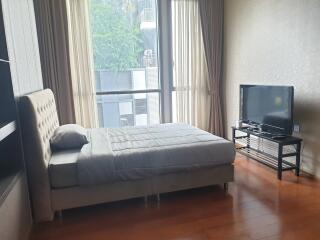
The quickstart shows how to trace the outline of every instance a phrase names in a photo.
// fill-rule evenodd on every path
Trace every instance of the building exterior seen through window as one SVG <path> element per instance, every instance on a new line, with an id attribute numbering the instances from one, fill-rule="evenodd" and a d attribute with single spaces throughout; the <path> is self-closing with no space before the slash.
<path id="1" fill-rule="evenodd" d="M 160 122 L 160 90 L 158 62 L 158 34 L 157 11 L 157 0 L 91 0 L 90 5 L 90 17 L 96 87 L 96 93 L 98 109 L 99 123 L 100 127 L 113 127 L 134 126 L 156 124 Z"/>

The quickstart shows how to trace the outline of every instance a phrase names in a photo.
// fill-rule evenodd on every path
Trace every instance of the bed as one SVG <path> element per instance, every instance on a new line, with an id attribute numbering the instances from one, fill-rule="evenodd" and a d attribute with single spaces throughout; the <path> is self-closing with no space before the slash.
<path id="1" fill-rule="evenodd" d="M 22 97 L 21 104 L 22 127 L 25 157 L 34 217 L 35 222 L 52 220 L 56 211 L 95 204 L 151 195 L 210 185 L 223 184 L 233 181 L 234 172 L 233 163 L 235 155 L 233 143 L 186 124 L 163 124 L 146 127 L 133 127 L 98 129 L 87 129 L 89 142 L 80 149 L 52 152 L 50 146 L 50 140 L 55 130 L 59 125 L 54 96 L 51 90 L 47 89 Z"/>

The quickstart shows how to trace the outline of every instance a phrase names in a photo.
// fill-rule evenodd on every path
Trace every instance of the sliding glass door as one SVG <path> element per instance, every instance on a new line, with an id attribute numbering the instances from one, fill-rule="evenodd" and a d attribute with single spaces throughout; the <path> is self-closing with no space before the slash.
<path id="1" fill-rule="evenodd" d="M 96 89 L 97 107 L 100 127 L 111 127 L 134 126 L 154 124 L 160 123 L 160 100 L 161 92 L 160 88 L 158 56 L 158 43 L 157 0 L 90 0 L 90 19 Z"/>

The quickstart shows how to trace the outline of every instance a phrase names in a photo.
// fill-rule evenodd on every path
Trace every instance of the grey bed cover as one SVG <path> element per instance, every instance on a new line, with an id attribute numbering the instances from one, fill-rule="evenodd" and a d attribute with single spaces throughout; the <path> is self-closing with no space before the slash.
<path id="1" fill-rule="evenodd" d="M 134 127 L 94 129 L 88 130 L 89 143 L 83 146 L 78 158 L 78 182 L 80 186 L 87 186 L 117 181 L 135 180 L 150 177 L 156 175 L 180 172 L 212 167 L 224 164 L 231 164 L 234 160 L 235 152 L 233 143 L 224 139 L 199 129 L 186 124 L 162 124 L 146 127 Z"/>

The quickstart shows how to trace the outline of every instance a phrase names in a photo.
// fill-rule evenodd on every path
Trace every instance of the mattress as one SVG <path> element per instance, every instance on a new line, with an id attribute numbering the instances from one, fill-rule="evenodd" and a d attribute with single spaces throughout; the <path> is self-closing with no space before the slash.
<path id="1" fill-rule="evenodd" d="M 77 164 L 78 158 L 80 151 L 78 148 L 77 150 L 73 150 L 61 151 L 53 153 L 53 154 L 49 162 L 49 173 L 50 183 L 52 188 L 63 188 L 76 186 L 78 185 L 77 174 Z"/>
<path id="2" fill-rule="evenodd" d="M 149 178 L 155 175 L 167 174 L 209 168 L 226 164 L 232 164 L 235 156 L 235 152 L 233 143 L 224 139 L 194 127 L 184 124 L 161 124 L 159 125 L 144 127 L 132 127 L 101 129 L 91 129 L 88 133 L 89 143 L 82 148 L 78 158 L 78 185 L 85 186 L 103 184 L 110 182 L 136 180 L 145 178 Z"/>

